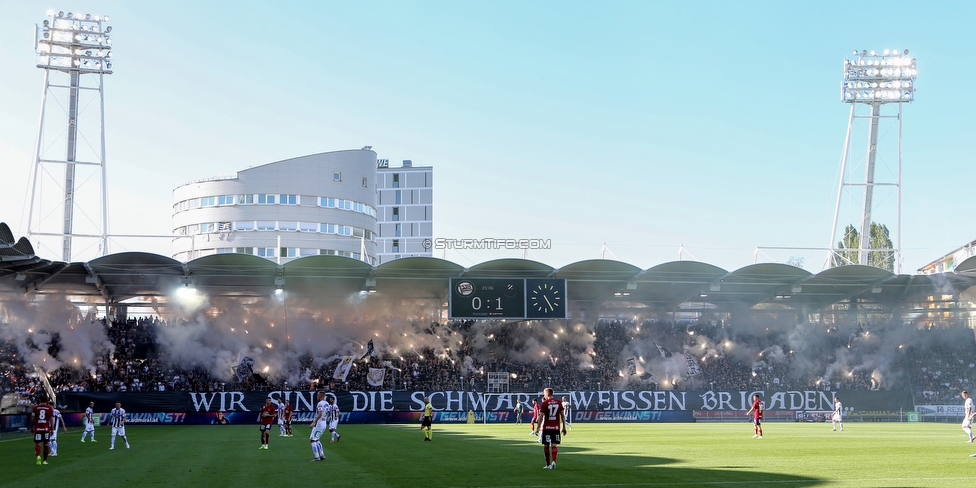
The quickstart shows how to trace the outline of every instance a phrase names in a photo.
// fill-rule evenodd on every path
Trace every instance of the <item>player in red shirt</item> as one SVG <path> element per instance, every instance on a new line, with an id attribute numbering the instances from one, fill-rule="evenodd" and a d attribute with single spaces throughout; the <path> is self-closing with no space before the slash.
<path id="1" fill-rule="evenodd" d="M 541 429 L 541 407 L 539 402 L 534 398 L 532 400 L 532 418 L 530 423 L 531 429 L 531 435 L 538 436 Z"/>
<path id="2" fill-rule="evenodd" d="M 557 447 L 561 440 L 560 434 L 567 435 L 564 413 L 564 408 L 561 402 L 553 397 L 553 390 L 547 387 L 544 391 L 544 398 L 540 405 L 541 415 L 541 441 L 543 445 L 546 462 L 544 469 L 555 469 L 558 449 Z"/>
<path id="3" fill-rule="evenodd" d="M 46 403 L 46 399 L 42 398 L 40 402 L 32 408 L 32 414 L 31 431 L 34 435 L 36 460 L 36 465 L 48 464 L 49 448 L 49 442 L 51 433 L 54 426 L 54 408 Z"/>
<path id="4" fill-rule="evenodd" d="M 291 425 L 293 414 L 294 409 L 289 400 L 285 400 L 284 413 L 284 423 L 287 437 L 293 437 Z"/>
<path id="5" fill-rule="evenodd" d="M 755 433 L 753 438 L 757 438 L 762 439 L 763 433 L 761 423 L 763 416 L 763 412 L 764 408 L 762 403 L 758 394 L 753 394 L 753 402 L 751 408 L 746 413 L 747 417 L 750 413 L 753 415 L 754 429 Z"/>
<path id="6" fill-rule="evenodd" d="M 259 416 L 261 436 L 261 440 L 262 446 L 258 449 L 268 450 L 269 446 L 270 430 L 275 421 L 277 414 L 277 407 L 273 402 L 271 397 L 267 397 L 265 405 L 261 407 Z"/>

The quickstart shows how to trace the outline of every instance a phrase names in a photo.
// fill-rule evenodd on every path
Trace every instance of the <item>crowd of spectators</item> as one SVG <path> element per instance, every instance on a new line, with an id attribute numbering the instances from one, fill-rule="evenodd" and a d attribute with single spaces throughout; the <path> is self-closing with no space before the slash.
<path id="1" fill-rule="evenodd" d="M 525 349 L 525 324 L 500 322 L 492 325 L 489 338 L 484 327 L 474 327 L 472 321 L 432 325 L 426 333 L 446 329 L 458 337 L 457 346 L 438 350 L 427 346 L 407 353 L 389 354 L 380 347 L 372 356 L 357 359 L 345 380 L 332 379 L 338 361 L 306 355 L 300 358 L 296 373 L 288 378 L 265 377 L 260 371 L 240 377 L 209 371 L 197 364 L 174 364 L 158 341 L 159 328 L 171 325 L 157 318 L 148 317 L 100 323 L 115 349 L 81 369 L 65 365 L 48 373 L 51 385 L 58 391 L 201 391 L 320 388 L 333 391 L 378 389 L 369 385 L 367 377 L 370 367 L 385 369 L 384 389 L 415 390 L 536 391 L 548 385 L 561 390 L 644 390 L 667 389 L 743 391 L 748 390 L 912 390 L 917 403 L 941 404 L 957 402 L 960 391 L 976 385 L 976 344 L 972 330 L 960 326 L 934 330 L 858 324 L 844 328 L 817 326 L 803 338 L 802 351 L 790 348 L 799 341 L 794 328 L 781 330 L 734 328 L 727 323 L 701 322 L 690 324 L 602 320 L 583 331 L 589 341 L 555 340 L 540 344 L 539 351 Z M 42 385 L 13 342 L 0 343 L 0 393 L 27 397 Z M 504 381 L 488 384 L 489 373 L 505 372 Z M 57 359 L 58 341 L 55 337 L 47 351 Z M 906 343 L 892 348 L 895 337 Z"/>

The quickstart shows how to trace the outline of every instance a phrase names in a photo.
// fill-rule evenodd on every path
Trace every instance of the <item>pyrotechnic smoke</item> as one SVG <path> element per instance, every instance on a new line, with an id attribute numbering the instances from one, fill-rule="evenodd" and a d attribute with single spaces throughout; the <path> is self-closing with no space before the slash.
<path id="1" fill-rule="evenodd" d="M 114 347 L 106 335 L 102 321 L 93 321 L 84 317 L 76 306 L 60 295 L 45 295 L 31 299 L 11 294 L 5 294 L 5 299 L 0 304 L 0 341 L 12 341 L 27 363 L 36 365 L 48 372 L 64 364 L 77 369 L 92 367 L 96 359 L 112 352 Z"/>

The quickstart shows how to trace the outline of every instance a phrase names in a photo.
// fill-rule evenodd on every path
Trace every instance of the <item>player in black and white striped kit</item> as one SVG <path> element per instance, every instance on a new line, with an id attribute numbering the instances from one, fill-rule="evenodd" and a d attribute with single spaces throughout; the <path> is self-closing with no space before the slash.
<path id="1" fill-rule="evenodd" d="M 127 450 L 130 447 L 125 432 L 126 411 L 121 407 L 121 402 L 116 402 L 115 407 L 110 411 L 111 435 L 111 441 L 110 450 L 114 450 L 115 439 L 117 435 L 121 436 L 125 442 Z"/>
<path id="2" fill-rule="evenodd" d="M 94 402 L 90 402 L 89 407 L 85 410 L 84 419 L 84 426 L 85 426 L 81 441 L 82 442 L 86 442 L 85 439 L 90 432 L 91 436 L 91 442 L 97 442 L 95 439 L 95 429 L 93 417 L 93 412 Z"/>

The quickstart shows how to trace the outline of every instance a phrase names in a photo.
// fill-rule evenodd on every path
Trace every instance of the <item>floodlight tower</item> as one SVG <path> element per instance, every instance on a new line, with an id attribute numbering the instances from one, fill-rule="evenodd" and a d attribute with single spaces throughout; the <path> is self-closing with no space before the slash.
<path id="1" fill-rule="evenodd" d="M 49 11 L 44 23 L 35 26 L 35 38 L 36 66 L 44 70 L 44 87 L 41 99 L 41 109 L 32 168 L 30 206 L 28 212 L 28 237 L 62 237 L 62 260 L 70 263 L 72 256 L 72 237 L 99 238 L 99 255 L 107 254 L 108 227 L 105 152 L 104 97 L 104 75 L 112 73 L 112 27 L 105 25 L 110 17 L 79 13 Z M 53 132 L 57 138 L 64 137 L 65 147 L 64 157 L 48 157 L 44 148 L 59 141 L 44 142 L 46 105 L 49 94 L 66 96 L 66 101 L 57 100 L 67 116 L 65 126 L 58 126 Z M 59 173 L 63 166 L 63 197 L 52 212 L 45 208 L 40 200 L 42 181 L 54 173 Z M 99 200 L 79 200 L 77 189 L 77 166 L 95 167 L 92 177 L 100 178 Z M 99 136 L 98 149 L 78 129 L 95 123 L 79 118 L 94 100 L 86 101 L 85 92 L 97 91 Z M 97 218 L 88 217 L 94 230 L 84 233 L 75 233 L 74 211 L 76 207 L 82 210 L 100 206 L 100 214 Z M 62 218 L 58 226 L 47 226 L 43 220 L 60 207 Z M 78 160 L 78 146 L 86 147 L 91 154 L 91 160 Z M 82 75 L 89 75 L 84 80 L 94 80 L 94 84 L 83 85 Z M 57 231 L 45 230 L 53 227 Z"/>
<path id="2" fill-rule="evenodd" d="M 851 104 L 850 113 L 841 165 L 841 174 L 829 247 L 832 251 L 831 257 L 838 256 L 837 229 L 842 197 L 846 187 L 863 187 L 863 195 L 860 228 L 860 243 L 858 247 L 858 264 L 868 264 L 868 252 L 882 249 L 871 249 L 870 240 L 872 212 L 875 208 L 874 191 L 876 186 L 894 187 L 896 195 L 896 233 L 894 249 L 883 249 L 894 252 L 896 273 L 901 273 L 901 243 L 902 108 L 904 103 L 910 103 L 915 99 L 916 59 L 909 56 L 909 51 L 887 50 L 882 52 L 853 50 L 853 57 L 844 60 L 844 79 L 842 83 L 842 102 Z M 897 122 L 897 175 L 892 182 L 879 182 L 875 180 L 875 170 L 878 152 L 879 125 L 882 118 L 895 118 Z M 867 146 L 865 158 L 865 171 L 863 181 L 855 182 L 847 174 L 851 151 L 852 130 L 856 118 L 868 118 Z M 882 116 L 882 106 L 897 104 L 897 114 Z M 857 115 L 858 106 L 870 107 L 869 115 Z"/>

